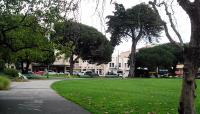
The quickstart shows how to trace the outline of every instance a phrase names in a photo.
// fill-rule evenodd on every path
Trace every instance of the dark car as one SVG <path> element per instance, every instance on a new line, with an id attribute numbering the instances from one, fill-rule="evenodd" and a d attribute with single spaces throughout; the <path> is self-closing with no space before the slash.
<path id="1" fill-rule="evenodd" d="M 111 72 L 107 72 L 105 77 L 112 78 L 119 77 L 117 73 Z"/>
<path id="2" fill-rule="evenodd" d="M 100 76 L 96 73 L 91 71 L 86 71 L 84 75 L 87 75 L 91 77 Z"/>
<path id="3" fill-rule="evenodd" d="M 196 76 L 195 77 L 196 79 L 200 79 L 200 72 L 197 72 Z"/>
<path id="4" fill-rule="evenodd" d="M 159 69 L 159 73 L 158 74 L 162 77 L 168 77 L 169 73 L 170 72 L 166 69 Z"/>

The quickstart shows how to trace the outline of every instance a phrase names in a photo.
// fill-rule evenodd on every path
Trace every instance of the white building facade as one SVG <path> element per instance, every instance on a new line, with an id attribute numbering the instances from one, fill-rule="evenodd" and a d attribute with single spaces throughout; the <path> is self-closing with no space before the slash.
<path id="1" fill-rule="evenodd" d="M 129 68 L 128 63 L 128 59 L 130 52 L 131 51 L 125 51 L 127 52 L 123 52 L 117 55 L 118 56 L 113 56 L 112 59 L 112 61 L 107 64 L 106 67 L 107 67 L 105 71 L 108 72 L 109 72 L 117 74 L 120 73 L 118 72 L 122 73 L 123 76 L 126 77 L 128 76 Z"/>
<path id="2" fill-rule="evenodd" d="M 111 62 L 110 62 L 107 64 L 101 64 L 99 65 L 95 64 L 91 64 L 86 60 L 78 59 L 78 60 L 74 65 L 74 71 L 83 72 L 87 71 L 91 71 L 96 73 L 100 75 L 100 76 L 104 76 L 108 74 L 108 72 L 112 72 L 116 74 L 120 71 L 125 77 L 128 76 L 129 68 L 128 63 L 128 59 L 130 52 L 131 51 L 125 51 L 127 52 L 123 52 L 115 56 L 113 56 Z M 52 70 L 59 73 L 62 72 L 69 72 L 69 68 L 70 64 L 69 63 L 69 59 L 64 59 L 64 56 L 61 55 L 60 57 L 56 58 L 55 62 L 52 65 L 48 66 L 51 69 L 49 70 Z M 43 66 L 35 64 L 33 64 L 32 63 L 31 68 L 32 66 L 31 71 L 35 71 L 42 70 L 46 69 L 48 67 L 47 66 Z"/>
<path id="3" fill-rule="evenodd" d="M 100 76 L 104 76 L 108 74 L 108 72 L 116 74 L 120 73 L 118 72 L 122 73 L 123 76 L 126 77 L 128 76 L 129 68 L 128 63 L 128 59 L 130 52 L 131 51 L 125 51 L 127 52 L 123 52 L 117 55 L 118 56 L 113 56 L 111 62 L 110 62 L 107 64 L 102 64 L 100 65 L 87 63 L 89 62 L 87 60 L 83 60 L 79 59 L 77 63 L 75 63 L 74 68 L 74 70 L 82 72 L 87 71 L 92 71 L 100 75 Z"/>

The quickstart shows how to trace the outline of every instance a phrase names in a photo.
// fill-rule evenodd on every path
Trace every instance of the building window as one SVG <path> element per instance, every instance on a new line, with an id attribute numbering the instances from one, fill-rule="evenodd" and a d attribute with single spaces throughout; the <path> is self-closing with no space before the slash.
<path id="1" fill-rule="evenodd" d="M 87 60 L 83 60 L 84 63 L 88 61 Z"/>
<path id="2" fill-rule="evenodd" d="M 121 63 L 119 63 L 119 67 L 121 67 Z"/>
<path id="3" fill-rule="evenodd" d="M 112 63 L 112 67 L 114 67 L 114 63 Z"/>
<path id="4" fill-rule="evenodd" d="M 127 63 L 124 63 L 124 67 L 126 68 L 127 67 Z"/>
<path id="5" fill-rule="evenodd" d="M 114 67 L 114 63 L 109 63 L 109 67 Z"/>

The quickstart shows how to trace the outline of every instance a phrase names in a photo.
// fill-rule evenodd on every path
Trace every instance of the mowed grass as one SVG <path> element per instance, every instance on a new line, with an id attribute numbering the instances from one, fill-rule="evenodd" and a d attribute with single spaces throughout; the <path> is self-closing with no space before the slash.
<path id="1" fill-rule="evenodd" d="M 146 114 L 150 112 L 153 112 L 157 114 L 177 114 L 177 109 L 178 103 L 181 87 L 181 79 L 81 79 L 79 80 L 68 80 L 57 82 L 52 85 L 52 88 L 58 92 L 62 96 L 78 104 L 89 111 L 94 114 Z M 200 105 L 199 99 L 197 96 L 197 113 L 200 114 L 200 109 L 199 111 Z M 198 85 L 200 85 L 200 81 L 197 81 Z M 200 92 L 199 90 L 197 94 Z"/>

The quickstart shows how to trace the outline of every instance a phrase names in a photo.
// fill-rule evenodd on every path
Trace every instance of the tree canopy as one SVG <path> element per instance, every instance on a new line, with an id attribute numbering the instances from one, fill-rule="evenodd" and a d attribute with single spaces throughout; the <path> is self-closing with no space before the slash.
<path id="1" fill-rule="evenodd" d="M 18 52 L 17 51 L 22 49 L 35 47 L 38 45 L 29 45 L 30 41 L 27 44 L 25 43 L 19 47 L 13 46 L 15 44 L 9 34 L 10 31 L 14 31 L 17 29 L 25 29 L 29 28 L 31 29 L 35 29 L 35 25 L 39 25 L 44 28 L 44 31 L 45 35 L 50 33 L 51 32 L 52 26 L 52 24 L 64 18 L 67 18 L 62 15 L 63 11 L 64 12 L 66 13 L 73 10 L 73 11 L 77 8 L 75 1 L 67 2 L 69 1 L 62 1 L 48 0 L 50 1 L 42 0 L 0 0 L 0 44 L 14 52 Z M 19 43 L 19 40 L 16 42 Z M 26 35 L 28 34 L 23 34 Z"/>
<path id="2" fill-rule="evenodd" d="M 83 24 L 70 21 L 67 21 L 63 22 L 59 22 L 55 24 L 55 33 L 51 35 L 51 39 L 58 44 L 65 47 L 65 46 L 69 46 L 70 43 L 71 49 L 70 60 L 72 65 L 80 58 L 84 60 L 87 60 L 92 63 L 99 63 L 97 64 L 108 63 L 110 60 L 111 62 L 111 56 L 114 48 L 104 35 L 100 32 L 98 31 L 94 28 Z M 74 55 L 76 56 L 74 59 Z"/>
<path id="3" fill-rule="evenodd" d="M 127 9 L 125 9 L 123 5 L 115 3 L 115 11 L 112 13 L 115 15 L 110 15 L 106 17 L 110 20 L 107 22 L 108 28 L 107 32 L 109 32 L 112 34 L 111 39 L 113 45 L 119 45 L 123 38 L 131 38 L 136 40 L 136 43 L 141 38 L 149 40 L 150 42 L 153 40 L 152 38 L 160 36 L 160 31 L 164 28 L 161 26 L 161 22 L 162 22 L 158 15 L 157 15 L 149 5 L 142 3 L 131 8 Z"/>
<path id="4" fill-rule="evenodd" d="M 19 27 L 13 30 L 11 30 L 6 33 L 7 37 L 12 44 L 12 48 L 15 49 L 21 49 L 16 52 L 10 51 L 8 47 L 7 52 L 4 52 L 2 50 L 2 54 L 8 53 L 6 54 L 10 59 L 6 60 L 7 63 L 21 63 L 22 73 L 28 72 L 28 68 L 32 61 L 33 62 L 48 64 L 54 62 L 55 57 L 54 54 L 54 47 L 50 41 L 45 37 L 44 30 L 39 24 L 35 24 L 34 27 L 34 29 L 29 27 Z M 26 63 L 26 70 L 23 69 L 23 63 Z M 31 47 L 33 48 L 22 49 L 27 46 L 27 45 Z M 3 47 L 1 48 L 5 48 L 7 47 Z"/>
<path id="5" fill-rule="evenodd" d="M 146 67 L 151 71 L 155 71 L 157 67 L 160 68 L 171 69 L 171 67 L 175 67 L 173 68 L 176 69 L 176 65 L 181 62 L 182 62 L 183 57 L 182 55 L 181 57 L 182 53 L 181 51 L 176 48 L 178 47 L 176 47 L 171 44 L 163 44 L 161 45 L 149 48 L 145 48 L 138 50 L 140 51 L 136 53 L 136 66 L 139 67 Z"/>
<path id="6" fill-rule="evenodd" d="M 126 10 L 122 4 L 119 4 L 115 3 L 115 10 L 113 13 L 114 15 L 107 16 L 107 17 L 109 21 L 107 22 L 108 28 L 107 32 L 110 32 L 111 34 L 111 41 L 113 46 L 119 45 L 123 38 L 131 38 L 132 42 L 132 45 L 130 59 L 130 66 L 129 75 L 130 77 L 134 77 L 135 63 L 135 56 L 136 46 L 139 40 L 145 40 L 151 42 L 156 38 L 160 36 L 159 35 L 161 31 L 163 28 L 161 23 L 162 23 L 161 19 L 149 5 L 142 3 L 132 7 L 132 8 L 127 9 Z"/>
<path id="7" fill-rule="evenodd" d="M 111 56 L 113 49 L 113 48 L 110 44 L 110 43 L 105 36 L 94 28 L 86 25 L 80 24 L 82 23 L 71 22 L 67 21 L 69 22 L 64 22 L 56 23 L 55 26 L 55 35 L 54 33 L 51 37 L 57 44 L 61 44 L 62 46 L 66 46 L 70 43 L 71 43 L 72 51 L 73 54 L 80 57 L 84 60 L 90 60 L 94 62 L 101 63 L 108 62 L 111 60 Z M 102 62 L 100 59 L 96 59 L 99 57 L 102 57 L 105 59 Z M 107 54 L 110 56 L 107 56 L 108 58 L 102 56 L 104 55 L 102 54 Z"/>

